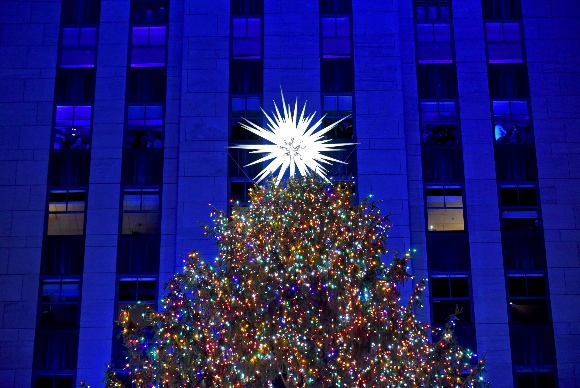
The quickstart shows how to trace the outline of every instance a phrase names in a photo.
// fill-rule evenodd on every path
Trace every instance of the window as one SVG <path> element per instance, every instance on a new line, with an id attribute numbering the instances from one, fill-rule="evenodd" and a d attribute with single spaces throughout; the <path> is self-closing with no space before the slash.
<path id="1" fill-rule="evenodd" d="M 330 165 L 323 165 L 327 170 L 327 177 L 330 179 L 341 180 L 345 180 L 347 181 L 353 179 L 357 172 L 356 144 L 352 145 L 345 145 L 335 152 L 329 152 L 328 155 L 344 163 L 339 163 L 335 162 Z"/>
<path id="2" fill-rule="evenodd" d="M 70 373 L 76 370 L 77 364 L 78 338 L 78 331 L 52 330 L 38 330 L 36 335 L 34 355 L 34 368 L 37 371 L 54 371 L 63 372 L 62 374 Z M 39 385 L 38 379 L 35 385 L 44 388 L 47 386 Z M 61 387 L 57 385 L 56 388 Z"/>
<path id="3" fill-rule="evenodd" d="M 470 270 L 470 255 L 468 237 L 467 233 L 428 233 L 426 237 L 428 268 L 433 271 L 445 271 Z"/>
<path id="4" fill-rule="evenodd" d="M 263 69 L 262 62 L 258 60 L 247 60 L 243 61 L 237 60 L 233 60 L 230 64 L 230 92 L 233 94 L 255 94 L 262 93 L 263 87 Z"/>
<path id="5" fill-rule="evenodd" d="M 128 148 L 162 148 L 162 131 L 164 122 L 163 117 L 163 106 L 156 105 L 148 106 L 132 106 L 127 106 L 127 129 L 125 133 L 125 146 Z"/>
<path id="6" fill-rule="evenodd" d="M 132 27 L 131 44 L 131 52 L 130 67 L 156 67 L 165 66 L 166 26 L 156 26 L 154 27 Z"/>
<path id="7" fill-rule="evenodd" d="M 128 69 L 127 76 L 127 102 L 164 102 L 166 98 L 166 75 L 161 68 L 146 68 L 132 67 Z"/>
<path id="8" fill-rule="evenodd" d="M 229 200 L 230 206 L 249 206 L 250 200 L 248 190 L 254 187 L 254 183 L 245 181 L 246 182 L 230 182 L 230 198 Z"/>
<path id="9" fill-rule="evenodd" d="M 48 184 L 53 187 L 64 186 L 87 186 L 89 178 L 90 156 L 90 152 L 86 149 L 82 150 L 70 150 L 72 151 L 55 150 L 50 153 L 49 164 L 49 173 Z"/>
<path id="10" fill-rule="evenodd" d="M 117 273 L 124 274 L 139 274 L 158 273 L 160 252 L 160 241 L 159 236 L 146 236 L 132 235 L 130 236 L 119 236 L 117 256 Z"/>
<path id="11" fill-rule="evenodd" d="M 450 0 L 414 0 L 414 5 L 415 19 L 420 20 L 450 20 Z"/>
<path id="12" fill-rule="evenodd" d="M 95 69 L 57 69 L 55 85 L 55 101 L 58 103 L 81 103 L 92 102 L 94 101 L 95 79 Z"/>
<path id="13" fill-rule="evenodd" d="M 502 245 L 502 250 L 504 262 L 504 266 L 506 270 L 542 270 L 546 268 L 546 257 L 543 233 L 541 231 L 533 232 L 523 232 L 501 231 Z"/>
<path id="14" fill-rule="evenodd" d="M 510 322 L 515 323 L 549 322 L 549 315 L 546 294 L 545 276 L 542 274 L 507 274 L 507 286 L 509 305 L 509 314 Z"/>
<path id="15" fill-rule="evenodd" d="M 341 59 L 321 60 L 321 92 L 326 93 L 340 92 L 345 93 L 352 93 L 354 90 L 354 70 L 352 59 Z"/>
<path id="16" fill-rule="evenodd" d="M 155 189 L 126 189 L 123 194 L 122 227 L 121 234 L 155 234 L 159 233 L 159 207 L 160 199 L 159 190 Z"/>
<path id="17" fill-rule="evenodd" d="M 74 380 L 74 376 L 70 375 L 43 375 L 37 374 L 34 379 L 34 388 L 75 388 Z"/>
<path id="18" fill-rule="evenodd" d="M 96 49 L 97 31 L 96 27 L 85 27 L 79 28 L 67 27 L 62 29 L 62 36 L 60 66 L 62 68 L 91 68 L 95 67 Z"/>
<path id="19" fill-rule="evenodd" d="M 101 0 L 62 0 L 61 17 L 61 24 L 95 24 L 99 23 Z"/>
<path id="20" fill-rule="evenodd" d="M 163 24 L 168 22 L 168 0 L 131 0 L 130 21 L 134 24 Z"/>
<path id="21" fill-rule="evenodd" d="M 453 63 L 452 49 L 451 26 L 449 23 L 416 23 L 417 49 L 418 61 L 420 64 L 441 63 Z"/>
<path id="22" fill-rule="evenodd" d="M 350 22 L 350 17 L 322 17 L 322 58 L 347 58 L 351 56 L 351 45 Z"/>
<path id="23" fill-rule="evenodd" d="M 482 0 L 483 12 L 484 19 L 517 19 L 521 18 L 520 7 L 520 0 Z"/>
<path id="24" fill-rule="evenodd" d="M 510 341 L 511 345 L 512 361 L 514 365 L 536 365 L 538 366 L 543 365 L 548 366 L 555 363 L 554 336 L 553 330 L 548 325 L 510 325 Z"/>
<path id="25" fill-rule="evenodd" d="M 502 184 L 499 188 L 500 203 L 503 228 L 509 230 L 522 230 L 520 229 L 531 230 L 540 228 L 538 217 L 537 198 L 537 190 L 535 185 L 510 185 Z"/>
<path id="26" fill-rule="evenodd" d="M 140 325 L 148 325 L 151 321 L 152 316 L 154 312 L 157 292 L 157 280 L 154 278 L 121 278 L 118 282 L 118 311 L 117 318 L 123 310 L 131 306 L 131 316 L 134 322 Z"/>
<path id="27" fill-rule="evenodd" d="M 555 376 L 553 372 L 549 371 L 533 372 L 534 371 L 520 372 L 515 371 L 515 388 L 556 388 Z"/>
<path id="28" fill-rule="evenodd" d="M 468 275 L 433 275 L 430 280 L 431 290 L 433 324 L 443 324 L 447 322 L 448 317 L 455 314 L 458 308 L 461 312 L 457 317 L 461 324 L 472 323 L 471 315 L 470 290 Z"/>
<path id="29" fill-rule="evenodd" d="M 525 64 L 499 65 L 490 64 L 488 67 L 488 77 L 490 97 L 495 98 L 516 98 L 529 97 L 529 92 L 527 66 Z"/>
<path id="30" fill-rule="evenodd" d="M 420 98 L 457 98 L 457 79 L 455 69 L 453 65 L 417 65 L 418 87 L 418 93 Z"/>
<path id="31" fill-rule="evenodd" d="M 85 246 L 83 237 L 77 236 L 45 236 L 43 242 L 42 249 L 41 270 L 41 274 L 46 275 L 81 275 L 83 270 L 84 256 L 84 250 Z"/>
<path id="32" fill-rule="evenodd" d="M 257 18 L 235 17 L 231 19 L 233 24 L 232 29 L 232 55 L 234 59 L 257 59 L 261 57 L 261 19 Z"/>
<path id="33" fill-rule="evenodd" d="M 48 222 L 47 235 L 80 235 L 84 234 L 84 226 L 86 195 L 86 191 L 82 190 L 51 190 L 49 196 Z"/>
<path id="34" fill-rule="evenodd" d="M 123 149 L 122 174 L 122 185 L 159 185 L 162 183 L 163 171 L 163 150 L 158 148 L 150 149 Z M 148 139 L 148 143 L 152 142 Z"/>
<path id="35" fill-rule="evenodd" d="M 262 163 L 258 163 L 250 166 L 247 165 L 263 157 L 263 155 L 252 153 L 249 150 L 243 149 L 232 148 L 228 150 L 229 157 L 228 158 L 228 173 L 229 177 L 246 178 L 250 180 L 254 179 L 260 172 L 263 168 Z"/>
<path id="36" fill-rule="evenodd" d="M 422 137 L 422 144 L 437 145 L 454 145 L 459 144 L 457 101 L 421 101 L 420 106 Z"/>
<path id="37" fill-rule="evenodd" d="M 261 112 L 260 108 L 261 104 L 261 99 L 258 95 L 254 97 L 250 96 L 237 96 L 231 98 L 231 113 L 230 126 L 231 130 L 230 137 L 231 140 L 260 140 L 261 138 L 241 126 L 242 123 L 247 124 L 246 120 L 247 120 L 261 126 Z"/>
<path id="38" fill-rule="evenodd" d="M 79 326 L 80 284 L 78 280 L 68 279 L 62 280 L 46 280 L 42 282 L 41 306 L 40 321 L 40 327 L 47 328 L 47 327 L 56 328 L 74 328 Z"/>
<path id="39" fill-rule="evenodd" d="M 263 0 L 233 0 L 230 2 L 231 6 L 231 15 L 252 15 L 259 14 L 263 13 Z"/>
<path id="40" fill-rule="evenodd" d="M 352 7 L 351 0 L 319 0 L 320 8 L 320 14 L 337 14 L 352 13 Z"/>
<path id="41" fill-rule="evenodd" d="M 463 160 L 462 149 L 459 147 L 448 147 L 426 146 L 421 150 L 422 165 L 423 181 L 428 182 L 455 182 L 464 180 L 463 167 Z"/>
<path id="42" fill-rule="evenodd" d="M 520 27 L 519 23 L 513 23 L 490 22 L 486 23 L 485 22 L 487 43 L 488 57 L 489 63 L 519 63 L 523 62 L 522 47 L 520 40 Z"/>
<path id="43" fill-rule="evenodd" d="M 534 147 L 508 147 L 496 147 L 495 152 L 496 175 L 498 181 L 533 181 L 537 180 L 537 172 L 536 155 Z"/>
<path id="44" fill-rule="evenodd" d="M 92 117 L 92 106 L 56 106 L 55 125 L 53 133 L 53 149 L 86 149 L 90 147 L 90 140 Z"/>
<path id="45" fill-rule="evenodd" d="M 528 104 L 527 100 L 508 100 L 504 101 L 498 100 L 493 100 L 492 105 L 494 124 L 494 136 L 496 144 L 534 144 L 534 138 L 530 123 Z"/>
<path id="46" fill-rule="evenodd" d="M 325 116 L 322 126 L 327 127 L 340 120 L 343 120 L 329 132 L 327 133 L 326 137 L 333 139 L 353 139 L 353 120 L 352 115 L 353 103 L 353 95 L 323 95 L 323 114 Z M 348 116 L 352 116 L 350 118 L 343 119 Z"/>
<path id="47" fill-rule="evenodd" d="M 426 186 L 427 217 L 427 227 L 429 231 L 453 231 L 464 230 L 463 201 L 461 186 Z"/>

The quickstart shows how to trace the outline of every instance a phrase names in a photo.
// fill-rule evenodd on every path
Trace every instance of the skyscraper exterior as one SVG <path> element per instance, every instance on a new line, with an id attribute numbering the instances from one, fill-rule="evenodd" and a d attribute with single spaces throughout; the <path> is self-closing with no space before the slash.
<path id="1" fill-rule="evenodd" d="M 330 177 L 352 181 L 358 197 L 374 196 L 386 213 L 393 212 L 390 246 L 402 252 L 412 251 L 412 273 L 429 278 L 422 318 L 439 327 L 459 307 L 457 330 L 461 343 L 487 358 L 488 377 L 495 387 L 580 387 L 580 7 L 572 0 L 297 0 L 293 1 L 247 0 L 184 1 L 162 0 L 4 0 L 0 10 L 0 387 L 70 388 L 84 380 L 97 387 L 108 363 L 128 382 L 116 316 L 127 304 L 157 305 L 167 278 L 181 270 L 182 260 L 194 247 L 210 259 L 216 254 L 212 241 L 204 236 L 199 223 L 209 222 L 211 209 L 247 205 L 247 190 L 263 165 L 244 167 L 257 156 L 228 146 L 261 142 L 238 124 L 245 119 L 265 126 L 262 106 L 269 114 L 283 89 L 287 102 L 303 104 L 327 125 L 351 115 L 327 135 L 333 141 L 358 143 L 333 156 L 349 163 L 330 166 Z"/>

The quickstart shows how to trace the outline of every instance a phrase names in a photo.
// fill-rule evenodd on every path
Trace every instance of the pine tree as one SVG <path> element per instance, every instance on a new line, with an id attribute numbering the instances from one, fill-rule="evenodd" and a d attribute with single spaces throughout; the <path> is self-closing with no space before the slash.
<path id="1" fill-rule="evenodd" d="M 130 367 L 137 387 L 397 387 L 483 387 L 483 363 L 470 368 L 470 352 L 459 347 L 452 331 L 452 319 L 436 342 L 430 341 L 431 328 L 417 319 L 416 309 L 420 307 L 425 281 L 418 282 L 408 302 L 401 305 L 401 285 L 412 280 L 407 268 L 407 257 L 395 257 L 389 266 L 380 261 L 387 252 L 388 217 L 382 216 L 377 204 L 365 198 L 356 205 L 351 185 L 345 182 L 330 184 L 313 177 L 291 178 L 280 185 L 269 182 L 264 186 L 251 189 L 251 207 L 236 210 L 230 219 L 222 211 L 214 211 L 214 227 L 206 227 L 206 233 L 214 238 L 219 249 L 219 256 L 211 266 L 196 252 L 191 253 L 182 272 L 167 283 L 162 312 L 153 313 L 152 328 L 143 328 L 131 321 L 130 311 L 124 311 L 120 317 Z"/>

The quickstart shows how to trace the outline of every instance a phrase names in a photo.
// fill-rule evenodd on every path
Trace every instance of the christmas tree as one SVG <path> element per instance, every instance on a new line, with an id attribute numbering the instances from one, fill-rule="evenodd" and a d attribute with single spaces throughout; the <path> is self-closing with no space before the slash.
<path id="1" fill-rule="evenodd" d="M 416 312 L 426 282 L 418 281 L 408 303 L 401 304 L 401 285 L 412 280 L 407 268 L 407 257 L 394 257 L 389 266 L 384 263 L 389 220 L 371 200 L 363 199 L 356 205 L 351 183 L 330 183 L 308 175 L 304 178 L 291 178 L 281 183 L 272 181 L 250 190 L 251 206 L 234 210 L 230 219 L 221 210 L 214 213 L 214 225 L 206 228 L 207 234 L 213 237 L 219 249 L 219 256 L 211 266 L 196 251 L 190 254 L 183 271 L 168 282 L 161 312 L 154 312 L 151 327 L 141 327 L 133 322 L 128 309 L 120 317 L 130 367 L 136 387 L 423 387 L 483 387 L 483 363 L 470 367 L 471 353 L 457 346 L 450 321 L 437 342 L 431 342 L 431 328 L 417 319 Z"/>

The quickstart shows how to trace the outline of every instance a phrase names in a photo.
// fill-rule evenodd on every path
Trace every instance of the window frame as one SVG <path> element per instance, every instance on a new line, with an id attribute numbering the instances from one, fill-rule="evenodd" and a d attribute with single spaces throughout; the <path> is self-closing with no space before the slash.
<path id="1" fill-rule="evenodd" d="M 167 64 L 167 43 L 168 35 L 167 26 L 163 25 L 157 25 L 153 26 L 147 25 L 149 26 L 134 26 L 130 27 L 129 42 L 129 48 L 130 46 L 128 62 L 131 68 L 165 67 Z M 164 29 L 163 35 L 164 35 L 163 43 L 151 44 L 151 29 Z M 157 62 L 137 62 L 135 57 L 138 52 L 145 52 L 147 58 L 156 55 Z M 138 29 L 147 29 L 147 43 L 141 41 L 135 31 Z M 161 56 L 163 62 L 159 62 Z M 162 52 L 162 56 L 158 54 Z M 137 40 L 137 45 L 135 42 Z"/>
<path id="2" fill-rule="evenodd" d="M 321 52 L 320 57 L 322 59 L 328 59 L 353 58 L 352 17 L 348 14 L 334 15 L 324 15 L 320 14 L 320 48 Z M 338 20 L 346 20 L 348 35 L 339 35 L 339 31 L 343 31 L 338 28 Z M 333 34 L 326 35 L 327 30 L 324 23 L 333 22 Z M 348 52 L 344 51 L 340 51 L 340 49 L 330 49 L 335 46 L 331 42 L 337 42 L 336 47 L 343 49 L 348 46 Z M 347 44 L 344 43 L 348 40 Z"/>
<path id="3" fill-rule="evenodd" d="M 139 188 L 124 187 L 121 189 L 120 224 L 119 235 L 127 236 L 128 235 L 157 235 L 161 233 L 161 211 L 162 205 L 161 188 L 154 186 L 148 187 L 137 187 Z M 154 210 L 150 210 L 144 209 L 144 199 L 143 195 L 157 196 L 156 209 Z M 142 215 L 141 218 L 136 218 L 136 220 L 145 219 L 145 229 L 135 229 L 133 225 L 129 222 L 131 214 Z M 140 196 L 139 203 L 139 209 L 127 209 L 126 207 L 129 203 L 126 198 L 127 195 Z M 156 219 L 154 224 L 150 227 L 147 223 L 150 219 L 147 215 L 149 214 L 156 214 Z M 143 225 L 139 222 L 136 226 L 137 228 Z"/>
<path id="4" fill-rule="evenodd" d="M 467 230 L 467 225 L 465 199 L 465 193 L 462 185 L 458 184 L 425 184 L 425 216 L 427 233 L 438 232 L 436 233 L 445 232 L 459 232 Z M 439 230 L 432 225 L 434 225 L 429 220 L 429 210 L 441 210 L 445 211 L 443 216 L 446 217 L 446 209 L 457 210 L 461 209 L 462 221 L 462 228 L 458 229 L 450 229 L 446 228 Z M 447 206 L 447 197 L 454 197 L 458 198 L 460 196 L 454 195 L 447 195 L 445 194 L 447 190 L 461 190 L 461 206 Z M 443 206 L 429 206 L 429 197 L 443 197 Z M 443 190 L 443 195 L 429 195 L 428 190 Z M 437 216 L 438 214 L 434 212 L 433 216 Z M 451 223 L 450 226 L 456 223 Z"/>
<path id="5" fill-rule="evenodd" d="M 51 189 L 47 190 L 46 230 L 45 235 L 48 236 L 85 236 L 86 220 L 86 214 L 88 198 L 88 191 L 83 188 L 75 188 L 73 189 Z M 57 225 L 51 227 L 51 220 L 57 220 L 59 214 L 67 216 L 73 215 L 82 214 L 82 226 L 78 226 L 74 229 L 77 233 L 55 233 L 50 230 L 57 227 Z M 84 201 L 75 201 L 69 199 L 70 193 L 83 193 Z M 65 199 L 64 201 L 51 200 L 51 196 L 55 196 L 59 194 L 65 194 Z M 82 202 L 82 210 L 69 209 L 70 205 Z M 58 210 L 58 206 L 64 204 L 64 210 Z M 65 217 L 65 221 L 71 219 L 70 217 Z M 57 221 L 52 221 L 53 225 Z M 50 207 L 54 207 L 52 211 Z M 74 220 L 78 220 L 76 216 Z"/>

